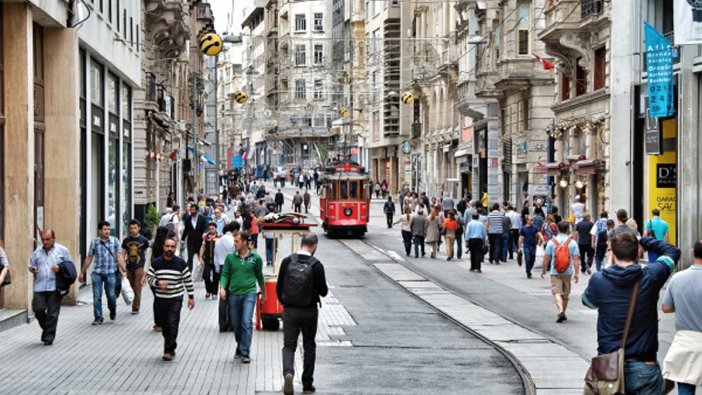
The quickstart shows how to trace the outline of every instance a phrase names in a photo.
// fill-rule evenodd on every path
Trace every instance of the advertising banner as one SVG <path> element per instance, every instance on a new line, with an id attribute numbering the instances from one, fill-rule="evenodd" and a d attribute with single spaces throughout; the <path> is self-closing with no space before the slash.
<path id="1" fill-rule="evenodd" d="M 702 0 L 675 0 L 674 7 L 674 19 L 675 45 L 692 44 L 702 44 Z"/>
<path id="2" fill-rule="evenodd" d="M 646 64 L 648 93 L 649 113 L 650 117 L 657 118 L 662 118 L 669 117 L 675 114 L 674 95 L 673 58 L 673 49 L 670 41 L 658 32 L 649 24 L 644 21 L 646 56 Z"/>

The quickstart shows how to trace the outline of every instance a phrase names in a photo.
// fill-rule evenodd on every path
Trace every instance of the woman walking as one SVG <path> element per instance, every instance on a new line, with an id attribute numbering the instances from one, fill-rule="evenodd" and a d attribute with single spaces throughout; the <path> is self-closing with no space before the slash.
<path id="1" fill-rule="evenodd" d="M 429 244 L 432 250 L 431 255 L 431 259 L 436 258 L 438 243 L 440 236 L 440 224 L 439 210 L 435 207 L 433 207 L 431 213 L 427 219 L 425 243 Z"/>
<path id="2" fill-rule="evenodd" d="M 404 214 L 397 220 L 393 224 L 401 224 L 401 232 L 403 240 L 405 251 L 407 256 L 410 256 L 412 241 L 411 216 L 411 211 L 408 207 L 404 207 Z"/>
<path id="3" fill-rule="evenodd" d="M 455 214 L 454 210 L 448 210 L 448 216 L 443 222 L 442 227 L 442 231 L 444 234 L 445 240 L 445 245 L 447 256 L 447 261 L 451 260 L 454 255 L 454 248 L 456 233 L 457 227 L 458 229 L 458 224 L 455 218 Z"/>

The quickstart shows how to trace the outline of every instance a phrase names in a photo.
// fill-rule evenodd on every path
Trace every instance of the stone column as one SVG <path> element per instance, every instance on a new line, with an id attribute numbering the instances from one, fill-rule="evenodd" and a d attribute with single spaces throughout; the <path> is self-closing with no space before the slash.
<path id="1" fill-rule="evenodd" d="M 45 145 L 45 226 L 55 230 L 58 243 L 68 248 L 75 262 L 76 268 L 80 268 L 79 244 L 80 232 L 80 201 L 81 197 L 80 174 L 81 159 L 80 150 L 79 102 L 78 97 L 80 67 L 78 41 L 75 29 L 45 28 L 44 33 L 45 112 L 46 135 Z M 68 304 L 75 304 L 76 285 L 63 301 Z"/>
<path id="2" fill-rule="evenodd" d="M 33 30 L 31 8 L 25 3 L 3 3 L 4 69 L 4 79 L 6 96 L 5 111 L 6 120 L 5 129 L 5 202 L 4 208 L 6 236 L 5 248 L 12 270 L 12 285 L 5 288 L 5 307 L 13 309 L 30 309 L 32 281 L 26 268 L 28 260 L 34 248 L 34 161 L 33 72 L 32 36 Z"/>

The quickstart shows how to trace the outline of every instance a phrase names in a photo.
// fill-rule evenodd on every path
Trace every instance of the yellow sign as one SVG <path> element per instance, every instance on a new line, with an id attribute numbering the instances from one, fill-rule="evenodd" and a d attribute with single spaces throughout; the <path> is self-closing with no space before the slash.
<path id="1" fill-rule="evenodd" d="M 660 217 L 669 225 L 669 242 L 675 246 L 676 243 L 677 193 L 677 155 L 675 151 L 670 152 L 665 152 L 661 155 L 647 155 L 649 172 L 648 195 L 649 199 L 648 204 L 648 209 L 645 215 L 646 223 L 651 217 L 651 210 L 656 209 L 660 210 Z M 667 120 L 661 122 L 663 140 L 671 139 L 675 139 L 677 134 L 677 125 L 675 119 Z"/>

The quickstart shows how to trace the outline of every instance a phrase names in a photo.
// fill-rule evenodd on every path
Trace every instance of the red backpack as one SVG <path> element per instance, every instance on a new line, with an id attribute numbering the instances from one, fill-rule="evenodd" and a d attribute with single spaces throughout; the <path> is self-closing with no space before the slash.
<path id="1" fill-rule="evenodd" d="M 570 251 L 568 245 L 572 240 L 569 236 L 564 244 L 560 244 L 555 237 L 550 240 L 555 244 L 554 261 L 554 267 L 558 273 L 564 273 L 569 269 L 570 265 Z"/>

